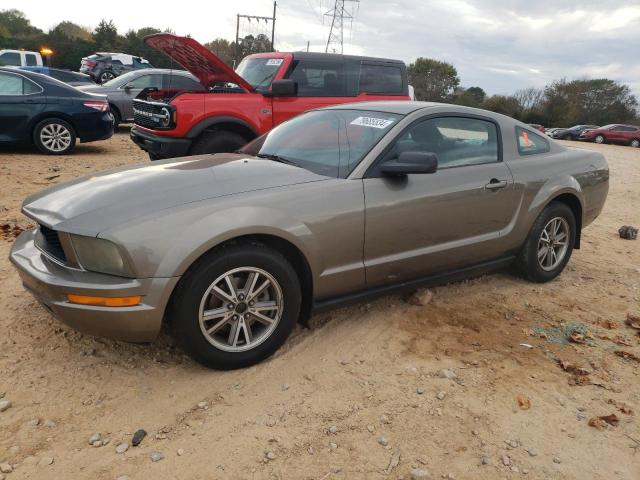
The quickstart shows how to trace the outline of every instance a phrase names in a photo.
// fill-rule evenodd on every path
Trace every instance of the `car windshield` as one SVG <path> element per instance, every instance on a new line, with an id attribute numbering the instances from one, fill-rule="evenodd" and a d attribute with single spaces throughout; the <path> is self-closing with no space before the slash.
<path id="1" fill-rule="evenodd" d="M 236 73 L 244 79 L 257 90 L 263 89 L 264 90 L 268 89 L 274 77 L 285 59 L 279 58 L 257 58 L 245 58 L 236 69 Z"/>
<path id="2" fill-rule="evenodd" d="M 345 178 L 358 164 L 371 149 L 400 119 L 400 115 L 372 111 L 327 109 L 306 113 L 280 125 L 247 145 L 239 152 L 290 164 L 309 170 L 320 175 L 337 178 Z"/>
<path id="3" fill-rule="evenodd" d="M 113 87 L 117 88 L 123 85 L 136 78 L 138 73 L 134 71 L 133 72 L 129 72 L 122 75 L 102 84 L 103 86 L 108 87 Z"/>

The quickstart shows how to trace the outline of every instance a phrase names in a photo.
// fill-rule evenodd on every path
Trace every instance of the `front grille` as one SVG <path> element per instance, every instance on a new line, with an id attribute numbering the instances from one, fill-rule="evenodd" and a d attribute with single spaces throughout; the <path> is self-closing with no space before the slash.
<path id="1" fill-rule="evenodd" d="M 43 225 L 39 225 L 40 238 L 38 240 L 38 246 L 43 250 L 55 258 L 63 262 L 66 262 L 66 256 L 61 244 L 59 237 L 58 232 Z"/>
<path id="2" fill-rule="evenodd" d="M 162 108 L 166 106 L 165 104 L 146 101 L 138 99 L 133 99 L 134 120 L 135 124 L 148 128 L 156 128 L 161 127 L 160 121 L 160 117 L 162 117 Z"/>

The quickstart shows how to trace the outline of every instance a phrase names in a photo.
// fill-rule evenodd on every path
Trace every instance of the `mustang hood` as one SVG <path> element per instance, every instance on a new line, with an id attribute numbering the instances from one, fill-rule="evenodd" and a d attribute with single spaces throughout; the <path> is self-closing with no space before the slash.
<path id="1" fill-rule="evenodd" d="M 304 169 L 264 159 L 259 159 L 238 154 L 192 156 L 187 160 L 170 160 L 125 167 L 83 177 L 51 187 L 28 197 L 23 204 L 23 213 L 39 222 L 57 230 L 91 236 L 95 236 L 110 228 L 149 214 L 157 214 L 161 219 L 162 210 L 184 204 L 212 198 L 270 188 L 328 179 Z"/>
<path id="2" fill-rule="evenodd" d="M 249 91 L 254 91 L 253 87 L 211 51 L 193 39 L 166 33 L 159 33 L 145 37 L 144 42 L 155 49 L 164 53 L 198 78 L 203 86 L 208 87 L 219 82 L 227 82 L 235 84 Z"/>

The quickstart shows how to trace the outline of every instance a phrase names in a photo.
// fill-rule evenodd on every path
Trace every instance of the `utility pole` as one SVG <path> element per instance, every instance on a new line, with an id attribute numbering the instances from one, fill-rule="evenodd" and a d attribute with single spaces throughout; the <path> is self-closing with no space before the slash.
<path id="1" fill-rule="evenodd" d="M 277 1 L 274 1 L 273 6 L 273 17 L 258 16 L 252 15 L 237 14 L 236 34 L 235 49 L 235 57 L 234 64 L 237 65 L 239 58 L 239 44 L 240 40 L 239 36 L 240 30 L 240 23 L 241 19 L 245 19 L 251 22 L 251 20 L 270 22 L 272 23 L 271 42 L 271 47 L 272 51 L 275 51 L 274 40 L 275 42 L 275 27 L 276 19 Z"/>
<path id="2" fill-rule="evenodd" d="M 339 46 L 340 55 L 344 53 L 344 20 L 353 20 L 353 14 L 345 8 L 345 2 L 359 3 L 359 0 L 335 0 L 334 8 L 326 13 L 324 14 L 327 16 L 331 16 L 332 18 L 330 31 L 326 46 L 325 53 L 329 52 L 331 46 L 334 53 L 338 52 L 336 46 Z"/>

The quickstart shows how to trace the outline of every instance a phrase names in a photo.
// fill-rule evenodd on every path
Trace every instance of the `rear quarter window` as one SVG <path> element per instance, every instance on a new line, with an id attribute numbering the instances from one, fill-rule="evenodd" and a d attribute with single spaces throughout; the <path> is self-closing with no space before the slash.
<path id="1" fill-rule="evenodd" d="M 530 155 L 546 153 L 550 151 L 550 143 L 543 137 L 529 130 L 520 127 L 516 127 L 516 137 L 518 152 L 522 155 Z"/>
<path id="2" fill-rule="evenodd" d="M 381 65 L 361 64 L 359 91 L 367 93 L 387 94 L 394 95 L 400 95 L 404 93 L 403 77 L 401 67 L 390 65 Z"/>

